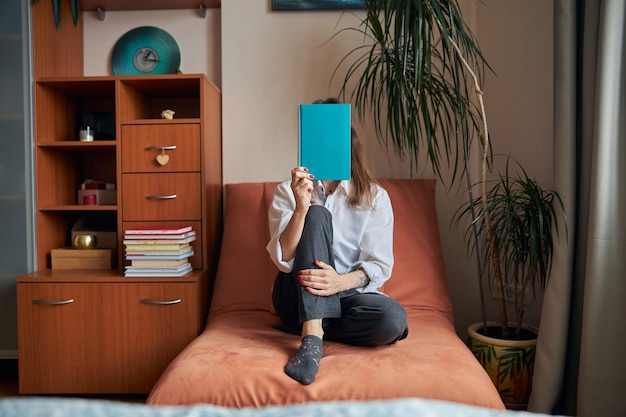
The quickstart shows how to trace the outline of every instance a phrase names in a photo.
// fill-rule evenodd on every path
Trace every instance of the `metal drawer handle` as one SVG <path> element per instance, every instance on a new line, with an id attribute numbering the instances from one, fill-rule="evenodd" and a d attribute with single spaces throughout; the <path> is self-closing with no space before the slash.
<path id="1" fill-rule="evenodd" d="M 169 150 L 174 150 L 176 149 L 176 145 L 168 146 L 157 146 L 154 145 L 145 147 L 146 152 L 147 151 L 152 150 L 166 151 Z"/>
<path id="2" fill-rule="evenodd" d="M 158 195 L 149 195 L 145 197 L 146 199 L 150 200 L 155 199 L 164 200 L 173 199 L 177 198 L 177 195 L 175 194 L 171 195 L 166 195 L 162 196 Z"/>
<path id="3" fill-rule="evenodd" d="M 32 301 L 34 304 L 55 305 L 65 305 L 73 303 L 75 301 L 72 299 L 62 300 L 56 301 L 52 301 L 40 299 L 35 299 Z"/>
<path id="4" fill-rule="evenodd" d="M 149 299 L 142 299 L 141 298 L 140 303 L 144 304 L 161 305 L 171 305 L 178 304 L 182 302 L 181 298 L 173 300 L 165 301 L 161 301 Z"/>

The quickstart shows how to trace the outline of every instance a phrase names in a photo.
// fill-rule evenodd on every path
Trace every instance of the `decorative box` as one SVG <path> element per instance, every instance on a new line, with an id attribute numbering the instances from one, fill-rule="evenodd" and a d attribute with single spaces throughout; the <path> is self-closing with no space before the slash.
<path id="1" fill-rule="evenodd" d="M 51 249 L 52 269 L 112 269 L 114 266 L 114 251 L 111 249 L 85 249 L 63 248 Z"/>
<path id="2" fill-rule="evenodd" d="M 93 180 L 87 180 L 80 184 L 77 194 L 77 204 L 82 205 L 115 205 L 117 202 L 117 193 L 115 189 L 115 184 L 102 182 Z"/>

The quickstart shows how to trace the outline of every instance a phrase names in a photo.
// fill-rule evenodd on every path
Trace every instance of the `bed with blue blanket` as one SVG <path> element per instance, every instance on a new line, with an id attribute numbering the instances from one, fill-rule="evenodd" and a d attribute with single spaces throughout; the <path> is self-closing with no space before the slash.
<path id="1" fill-rule="evenodd" d="M 543 415 L 524 412 L 513 412 L 456 403 L 415 398 L 410 398 L 391 400 L 324 402 L 305 403 L 281 406 L 230 408 L 206 404 L 198 404 L 187 406 L 151 406 L 129 403 L 99 400 L 24 397 L 0 400 L 0 416 L 5 417 L 504 417 L 537 417 Z"/>

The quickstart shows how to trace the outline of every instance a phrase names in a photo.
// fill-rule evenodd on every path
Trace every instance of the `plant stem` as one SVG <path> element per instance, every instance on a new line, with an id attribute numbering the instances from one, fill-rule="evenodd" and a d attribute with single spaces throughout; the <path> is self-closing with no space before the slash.
<path id="1" fill-rule="evenodd" d="M 534 281 L 535 277 L 535 273 L 533 269 L 530 269 L 528 273 L 523 280 L 522 285 L 521 291 L 516 291 L 516 295 L 520 293 L 521 300 L 516 300 L 517 311 L 516 314 L 516 334 L 518 337 L 521 333 L 524 311 L 524 306 L 526 291 L 530 283 Z"/>
<path id="2" fill-rule="evenodd" d="M 477 219 L 472 178 L 469 156 L 470 154 L 469 144 L 470 146 L 468 127 L 465 123 L 461 123 L 461 131 L 463 142 L 463 159 L 466 178 L 469 206 L 472 220 Z M 482 265 L 482 260 L 480 248 L 476 246 L 474 251 L 477 273 L 477 280 L 479 288 L 480 306 L 482 322 L 483 328 L 486 334 L 488 326 L 487 319 L 484 282 L 483 277 L 484 269 Z M 460 78 L 459 74 L 460 70 L 459 61 L 455 52 L 454 67 L 454 79 L 458 94 L 460 95 Z M 474 240 L 478 243 L 479 235 L 476 222 L 472 221 L 470 224 Z M 448 11 L 450 15 L 450 21 L 453 21 L 453 14 L 450 3 L 448 6 Z M 465 114 L 466 108 L 465 103 L 461 100 L 462 109 L 461 114 Z M 452 37 L 456 40 L 457 31 L 455 29 L 452 33 Z M 436 43 L 437 46 L 442 40 L 442 36 L 441 35 Z"/>
<path id="3" fill-rule="evenodd" d="M 498 244 L 491 231 L 491 222 L 488 210 L 487 197 L 487 173 L 488 169 L 489 141 L 488 127 L 486 113 L 484 105 L 483 93 L 477 76 L 463 56 L 461 51 L 453 39 L 450 39 L 451 44 L 455 50 L 456 54 L 473 79 L 475 91 L 478 99 L 481 116 L 483 132 L 480 135 L 482 152 L 481 159 L 481 202 L 483 215 L 483 219 L 487 233 L 487 240 L 491 250 L 491 262 L 498 295 L 499 316 L 502 335 L 506 337 L 508 334 L 508 321 L 505 300 L 503 280 L 499 260 L 499 255 Z"/>

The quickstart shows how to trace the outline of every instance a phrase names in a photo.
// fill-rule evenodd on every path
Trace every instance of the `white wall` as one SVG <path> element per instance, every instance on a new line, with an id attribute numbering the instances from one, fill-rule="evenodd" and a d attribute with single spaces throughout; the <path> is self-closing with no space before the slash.
<path id="1" fill-rule="evenodd" d="M 553 37 L 553 1 L 539 0 L 484 0 L 477 3 L 477 20 L 476 33 L 479 43 L 495 73 L 487 76 L 484 87 L 490 134 L 494 149 L 494 154 L 511 155 L 521 162 L 528 174 L 533 177 L 545 188 L 553 188 Z M 535 325 L 539 323 L 542 296 L 527 309 L 525 321 Z M 504 157 L 500 157 L 499 168 L 503 168 Z"/>
<path id="2" fill-rule="evenodd" d="M 169 33 L 177 42 L 181 56 L 180 70 L 186 74 L 199 73 L 207 74 L 216 85 L 221 86 L 221 11 L 217 9 L 208 9 L 206 17 L 201 19 L 199 10 L 187 10 L 120 11 L 107 11 L 104 20 L 100 20 L 96 12 L 83 12 L 84 26 L 84 75 L 112 75 L 110 59 L 113 48 L 120 37 L 130 30 L 140 26 L 154 26 L 162 29 Z"/>
<path id="3" fill-rule="evenodd" d="M 183 73 L 204 72 L 223 90 L 223 154 L 225 182 L 274 181 L 286 178 L 297 160 L 297 105 L 338 93 L 339 81 L 330 82 L 331 75 L 342 57 L 361 41 L 359 35 L 347 33 L 332 38 L 342 27 L 357 26 L 363 12 L 320 11 L 298 12 L 271 12 L 268 0 L 228 0 L 222 2 L 221 11 L 213 11 L 206 20 L 198 19 L 196 11 L 124 12 L 108 13 L 105 22 L 99 22 L 94 14 L 85 17 L 85 72 L 89 75 L 108 75 L 108 61 L 103 60 L 102 50 L 110 51 L 118 37 L 135 26 L 151 25 L 163 28 L 176 38 L 181 49 Z M 497 153 L 513 153 L 540 182 L 549 187 L 552 183 L 552 0 L 461 0 L 463 10 L 497 76 L 488 76 L 485 91 L 490 131 Z M 458 332 L 463 335 L 468 324 L 480 320 L 475 267 L 467 258 L 461 234 L 450 230 L 450 218 L 465 196 L 461 193 L 440 189 L 437 202 L 444 255 Z M 410 176 L 408 164 L 386 156 L 371 132 L 371 125 L 354 121 L 365 145 L 374 173 L 379 177 L 405 178 Z M 536 325 L 539 315 L 536 307 L 528 319 Z M 221 68 L 214 67 L 221 48 Z M 426 169 L 416 176 L 432 177 Z"/>
<path id="4" fill-rule="evenodd" d="M 329 96 L 337 96 L 340 78 L 329 85 L 332 73 L 342 58 L 360 38 L 354 33 L 344 33 L 333 39 L 340 27 L 357 25 L 361 18 L 355 14 L 336 11 L 294 12 L 270 12 L 268 2 L 253 0 L 239 0 L 235 2 L 223 2 L 222 9 L 223 42 L 222 53 L 223 70 L 224 154 L 224 177 L 226 182 L 236 182 L 260 180 L 283 180 L 297 163 L 297 105 Z M 377 164 L 379 174 L 387 176 L 406 176 L 406 169 L 388 164 L 377 143 L 366 136 L 362 129 L 358 129 L 372 151 L 370 155 L 384 162 Z"/>

